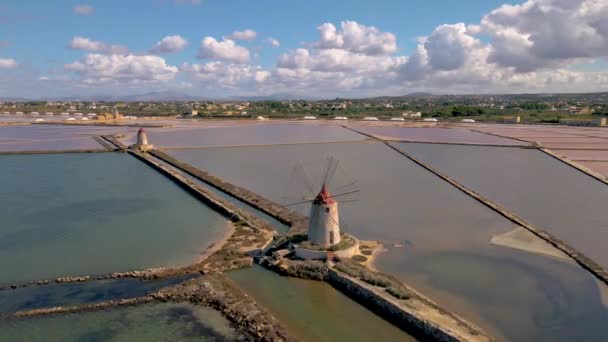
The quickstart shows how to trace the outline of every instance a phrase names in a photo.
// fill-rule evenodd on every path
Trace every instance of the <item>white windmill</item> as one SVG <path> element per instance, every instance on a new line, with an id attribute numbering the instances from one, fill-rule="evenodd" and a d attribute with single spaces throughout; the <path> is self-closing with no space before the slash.
<path id="1" fill-rule="evenodd" d="M 300 201 L 295 203 L 287 204 L 287 206 L 291 206 L 302 205 L 310 203 L 309 220 L 308 232 L 307 237 L 310 244 L 318 247 L 322 250 L 326 250 L 332 246 L 339 244 L 342 238 L 342 231 L 340 222 L 339 207 L 338 200 L 345 202 L 352 202 L 356 200 L 351 197 L 360 191 L 356 187 L 356 182 L 346 182 L 346 184 L 341 186 L 333 186 L 334 193 L 330 192 L 330 186 L 334 183 L 334 178 L 340 162 L 331 156 L 327 161 L 327 165 L 321 176 L 322 180 L 319 187 L 315 188 L 303 166 L 300 164 L 294 168 L 294 173 L 306 186 L 308 193 L 303 196 L 299 197 Z M 339 177 L 339 180 L 344 181 L 345 177 Z"/>

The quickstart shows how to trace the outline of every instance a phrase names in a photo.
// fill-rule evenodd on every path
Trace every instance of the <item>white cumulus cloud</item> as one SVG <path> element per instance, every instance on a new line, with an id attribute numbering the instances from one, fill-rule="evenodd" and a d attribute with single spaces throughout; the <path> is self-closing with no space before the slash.
<path id="1" fill-rule="evenodd" d="M 243 64 L 228 63 L 218 61 L 215 61 L 204 64 L 194 64 L 184 63 L 180 69 L 188 78 L 199 82 L 204 87 L 218 87 L 232 89 L 248 89 L 256 86 L 266 81 L 270 78 L 270 72 L 258 66 Z"/>
<path id="2" fill-rule="evenodd" d="M 250 53 L 248 49 L 238 45 L 232 40 L 224 38 L 221 42 L 212 37 L 206 37 L 202 40 L 199 52 L 198 57 L 204 59 L 227 61 L 237 63 L 247 63 L 250 58 Z"/>
<path id="3" fill-rule="evenodd" d="M 608 1 L 602 0 L 529 0 L 519 5 L 504 5 L 492 11 L 481 20 L 481 33 L 488 35 L 492 40 L 492 51 L 489 61 L 505 67 L 512 67 L 521 72 L 526 72 L 545 67 L 555 67 L 581 59 L 603 57 L 608 57 Z"/>
<path id="4" fill-rule="evenodd" d="M 136 83 L 159 82 L 169 81 L 174 78 L 178 71 L 177 67 L 168 65 L 164 59 L 158 56 L 142 55 L 116 55 L 88 54 L 81 60 L 64 66 L 66 70 L 74 72 L 80 76 L 82 82 L 86 84 L 121 83 Z"/>
<path id="5" fill-rule="evenodd" d="M 395 53 L 397 49 L 396 38 L 394 34 L 389 32 L 383 32 L 373 26 L 366 26 L 353 21 L 344 21 L 340 23 L 341 29 L 337 29 L 332 23 L 325 23 L 318 27 L 320 39 L 316 46 L 321 49 L 343 49 L 348 51 L 370 55 L 383 55 Z"/>
<path id="6" fill-rule="evenodd" d="M 235 31 L 230 35 L 226 38 L 233 40 L 252 41 L 257 37 L 257 32 L 253 30 L 249 29 L 247 29 L 243 31 Z"/>
<path id="7" fill-rule="evenodd" d="M 173 36 L 168 36 L 162 39 L 158 42 L 155 45 L 150 51 L 153 53 L 171 53 L 180 51 L 184 49 L 187 45 L 188 41 L 182 37 L 178 35 L 171 35 Z"/>
<path id="8" fill-rule="evenodd" d="M 274 47 L 280 47 L 281 44 L 280 41 L 274 38 L 271 37 L 266 40 L 268 44 L 269 44 Z"/>
<path id="9" fill-rule="evenodd" d="M 124 54 L 128 52 L 128 50 L 125 46 L 117 45 L 111 45 L 101 42 L 92 40 L 84 37 L 77 36 L 72 39 L 69 45 L 70 48 L 77 50 L 81 50 L 86 51 L 113 54 Z"/>
<path id="10" fill-rule="evenodd" d="M 15 59 L 0 59 L 0 69 L 13 69 L 18 67 L 18 64 Z"/>
<path id="11" fill-rule="evenodd" d="M 74 13 L 81 15 L 90 15 L 94 13 L 94 9 L 91 5 L 85 4 L 78 4 L 80 5 L 75 5 L 73 8 Z"/>

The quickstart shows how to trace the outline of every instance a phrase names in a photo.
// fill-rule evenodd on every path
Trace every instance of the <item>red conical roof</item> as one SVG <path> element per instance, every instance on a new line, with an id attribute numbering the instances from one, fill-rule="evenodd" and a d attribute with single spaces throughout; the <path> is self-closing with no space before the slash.
<path id="1" fill-rule="evenodd" d="M 330 204 L 335 203 L 335 201 L 330 193 L 327 188 L 325 184 L 324 183 L 320 192 L 315 199 L 315 202 L 319 202 L 325 204 Z"/>
<path id="2" fill-rule="evenodd" d="M 140 128 L 138 132 L 139 134 L 144 133 L 145 133 L 144 129 L 142 128 Z"/>

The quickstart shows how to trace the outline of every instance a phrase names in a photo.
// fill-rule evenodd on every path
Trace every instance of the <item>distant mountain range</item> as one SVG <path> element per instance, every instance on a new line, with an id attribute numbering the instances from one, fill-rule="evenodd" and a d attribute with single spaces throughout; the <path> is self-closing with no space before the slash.
<path id="1" fill-rule="evenodd" d="M 259 96 L 238 96 L 216 97 L 189 94 L 176 91 L 162 91 L 131 95 L 80 95 L 65 97 L 44 98 L 36 100 L 17 97 L 0 97 L 0 101 L 9 102 L 44 101 L 78 101 L 89 102 L 93 101 L 102 102 L 121 102 L 186 101 L 236 101 L 240 102 L 249 101 L 283 101 L 304 100 L 308 101 L 327 100 L 334 100 L 335 98 L 326 98 L 298 95 L 287 93 L 281 93 Z M 355 98 L 340 97 L 339 100 L 386 101 L 408 101 L 418 99 L 444 99 L 448 100 L 469 99 L 484 99 L 493 98 L 499 100 L 541 101 L 560 100 L 574 100 L 579 99 L 608 101 L 608 93 L 548 93 L 526 94 L 437 94 L 423 92 L 415 92 L 398 96 L 383 96 Z"/>
<path id="2" fill-rule="evenodd" d="M 14 97 L 0 97 L 0 101 L 10 102 L 43 101 L 77 101 L 90 102 L 94 101 L 101 102 L 140 102 L 163 101 L 270 101 L 307 100 L 316 100 L 321 99 L 316 97 L 295 95 L 286 93 L 280 93 L 264 96 L 239 96 L 217 97 L 198 96 L 174 91 L 162 91 L 160 92 L 151 92 L 133 95 L 80 95 L 65 97 L 44 98 L 36 100 Z"/>

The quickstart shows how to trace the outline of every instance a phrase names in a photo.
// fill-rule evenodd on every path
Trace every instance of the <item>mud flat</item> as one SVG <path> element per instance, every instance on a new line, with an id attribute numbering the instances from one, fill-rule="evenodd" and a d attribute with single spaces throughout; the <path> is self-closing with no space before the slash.
<path id="1" fill-rule="evenodd" d="M 495 235 L 490 241 L 490 243 L 499 246 L 507 247 L 522 250 L 527 252 L 550 256 L 568 262 L 573 262 L 573 260 L 567 255 L 561 251 L 555 248 L 545 241 L 539 238 L 524 228 L 520 227 L 512 231 L 499 235 Z"/>

